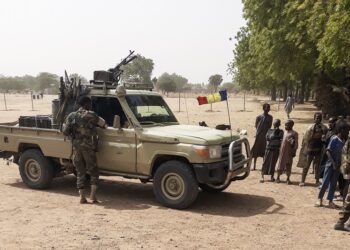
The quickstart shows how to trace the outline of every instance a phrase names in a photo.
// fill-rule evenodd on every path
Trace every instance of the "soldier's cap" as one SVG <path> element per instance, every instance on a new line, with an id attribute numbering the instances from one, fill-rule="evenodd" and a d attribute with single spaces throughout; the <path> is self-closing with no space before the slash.
<path id="1" fill-rule="evenodd" d="M 80 98 L 79 96 L 78 103 L 80 106 L 84 106 L 86 104 L 91 103 L 91 98 L 87 96 L 81 96 Z"/>

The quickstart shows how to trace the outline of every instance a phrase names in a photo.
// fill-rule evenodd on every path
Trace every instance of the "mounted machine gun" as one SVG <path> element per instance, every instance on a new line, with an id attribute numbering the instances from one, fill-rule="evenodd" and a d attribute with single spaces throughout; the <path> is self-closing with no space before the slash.
<path id="1" fill-rule="evenodd" d="M 122 66 L 129 64 L 132 61 L 137 58 L 137 55 L 133 55 L 134 53 L 135 52 L 130 50 L 128 56 L 123 59 L 122 60 L 122 61 L 113 68 L 111 68 L 106 71 L 94 71 L 94 79 L 90 81 L 90 83 L 98 85 L 104 84 L 106 85 L 115 87 L 119 83 L 121 76 L 123 72 Z"/>

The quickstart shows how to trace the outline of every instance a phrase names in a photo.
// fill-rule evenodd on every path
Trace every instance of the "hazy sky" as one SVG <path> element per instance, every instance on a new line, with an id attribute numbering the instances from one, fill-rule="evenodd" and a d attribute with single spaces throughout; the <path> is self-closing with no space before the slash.
<path id="1" fill-rule="evenodd" d="M 207 83 L 209 76 L 216 73 L 222 74 L 225 81 L 230 81 L 231 77 L 226 74 L 227 65 L 233 57 L 232 52 L 235 41 L 229 41 L 229 37 L 234 37 L 239 28 L 244 25 L 241 0 L 98 0 L 0 0 L 0 74 L 8 76 L 29 74 L 34 75 L 40 72 L 46 71 L 62 75 L 66 68 L 69 74 L 75 72 L 91 79 L 94 70 L 105 70 L 117 64 L 132 49 L 148 58 L 152 58 L 155 64 L 153 76 L 158 76 L 164 72 L 181 74 L 193 83 L 203 82 Z"/>

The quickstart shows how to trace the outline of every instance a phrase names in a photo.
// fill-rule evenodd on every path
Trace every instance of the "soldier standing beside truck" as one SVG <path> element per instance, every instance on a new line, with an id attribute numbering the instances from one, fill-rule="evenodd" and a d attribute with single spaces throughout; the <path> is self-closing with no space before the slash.
<path id="1" fill-rule="evenodd" d="M 91 193 L 90 198 L 93 203 L 97 203 L 96 193 L 99 179 L 99 173 L 96 160 L 97 142 L 98 142 L 97 133 L 97 127 L 106 128 L 107 126 L 105 120 L 98 116 L 95 112 L 91 111 L 91 99 L 87 96 L 82 96 L 78 101 L 80 108 L 75 112 L 70 113 L 67 117 L 65 126 L 63 130 L 64 135 L 71 137 L 73 148 L 73 161 L 77 174 L 77 187 L 79 191 L 81 204 L 87 203 L 85 191 L 86 174 L 89 174 L 91 178 Z"/>

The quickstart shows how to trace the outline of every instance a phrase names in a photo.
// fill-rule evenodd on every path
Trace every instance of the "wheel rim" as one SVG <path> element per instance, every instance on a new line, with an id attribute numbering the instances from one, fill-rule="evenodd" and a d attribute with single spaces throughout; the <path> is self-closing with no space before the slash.
<path id="1" fill-rule="evenodd" d="M 39 180 L 41 176 L 41 170 L 40 166 L 38 162 L 32 159 L 31 159 L 27 161 L 26 160 L 25 167 L 25 173 L 29 180 L 33 182 L 35 182 Z"/>
<path id="2" fill-rule="evenodd" d="M 175 173 L 167 173 L 162 179 L 161 185 L 162 193 L 169 199 L 173 200 L 177 200 L 182 197 L 185 191 L 185 185 L 183 180 L 180 175 L 179 175 Z"/>

